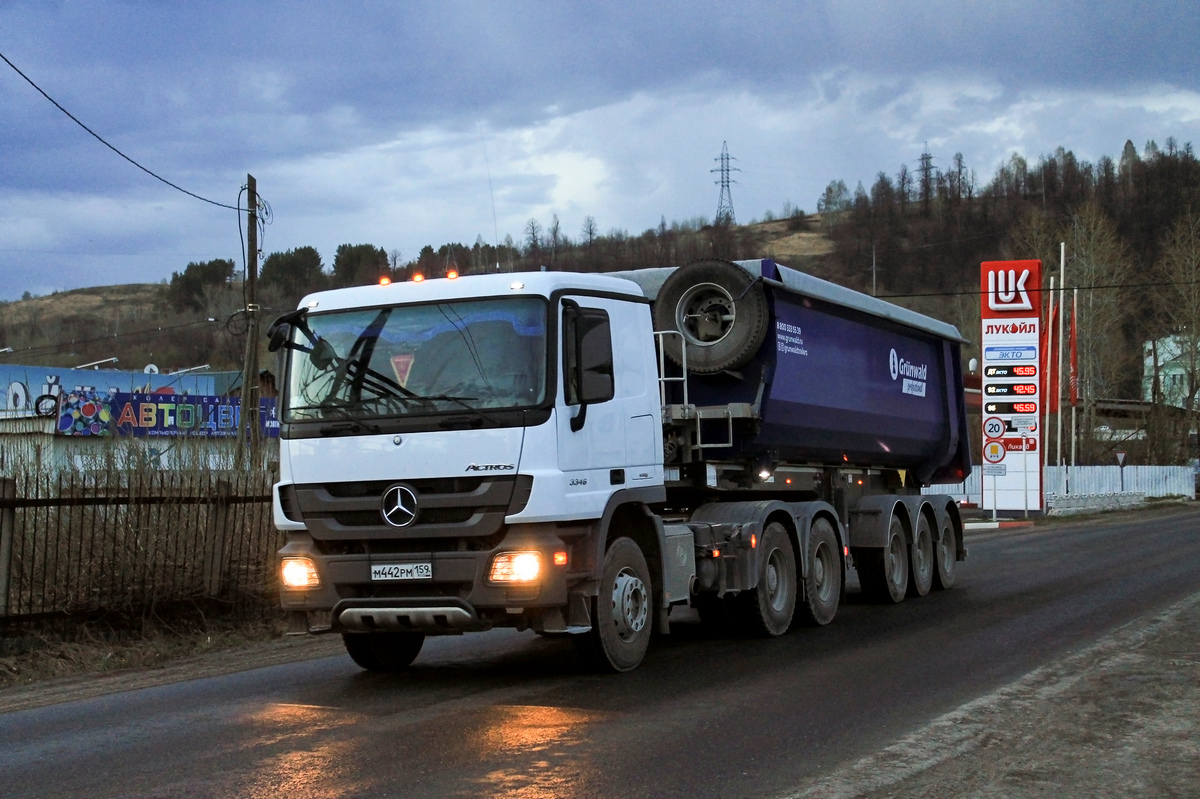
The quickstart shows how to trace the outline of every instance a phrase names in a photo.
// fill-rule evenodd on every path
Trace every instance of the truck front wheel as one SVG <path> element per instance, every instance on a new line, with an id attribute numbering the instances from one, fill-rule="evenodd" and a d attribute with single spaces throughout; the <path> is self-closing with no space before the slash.
<path id="1" fill-rule="evenodd" d="M 905 538 L 903 524 L 897 516 L 893 515 L 890 522 L 886 547 L 864 549 L 856 553 L 855 561 L 863 592 L 871 601 L 887 603 L 900 603 L 906 596 L 909 577 L 909 559 L 907 542 Z"/>
<path id="2" fill-rule="evenodd" d="M 397 672 L 406 669 L 415 659 L 422 648 L 425 636 L 419 633 L 347 633 L 342 636 L 345 647 L 352 660 L 363 669 L 376 672 Z"/>
<path id="3" fill-rule="evenodd" d="M 771 522 L 764 528 L 758 547 L 761 553 L 761 563 L 757 587 L 748 591 L 743 591 L 738 597 L 742 617 L 750 631 L 755 634 L 770 637 L 782 635 L 789 628 L 795 611 L 797 595 L 797 574 L 795 553 L 787 530 L 778 522 Z"/>
<path id="4" fill-rule="evenodd" d="M 605 555 L 603 574 L 593 616 L 593 628 L 590 634 L 577 637 L 585 655 L 595 665 L 605 671 L 627 672 L 636 668 L 645 656 L 651 636 L 654 604 L 649 570 L 640 547 L 631 538 L 621 537 L 610 543 Z"/>

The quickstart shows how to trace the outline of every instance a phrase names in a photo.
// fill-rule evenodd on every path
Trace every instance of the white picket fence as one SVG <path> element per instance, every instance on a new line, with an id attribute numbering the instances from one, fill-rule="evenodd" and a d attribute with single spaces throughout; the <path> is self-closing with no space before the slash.
<path id="1" fill-rule="evenodd" d="M 1122 469 L 1114 464 L 1104 466 L 1044 467 L 1044 488 L 1047 495 L 1100 495 L 1126 493 L 1140 493 L 1147 497 L 1184 497 L 1195 499 L 1195 475 L 1192 466 L 1125 466 L 1122 480 Z M 966 482 L 955 484 L 937 484 L 921 489 L 924 494 L 947 494 L 960 501 L 979 503 L 982 469 L 976 464 Z M 1067 478 L 1069 473 L 1070 483 L 1068 492 Z"/>

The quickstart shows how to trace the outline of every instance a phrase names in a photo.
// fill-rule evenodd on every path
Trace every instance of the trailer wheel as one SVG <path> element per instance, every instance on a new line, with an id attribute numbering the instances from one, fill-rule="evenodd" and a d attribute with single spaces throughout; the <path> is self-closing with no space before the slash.
<path id="1" fill-rule="evenodd" d="M 771 522 L 764 528 L 758 547 L 761 553 L 760 569 L 756 588 L 738 594 L 739 613 L 740 619 L 749 631 L 756 635 L 771 637 L 782 635 L 790 626 L 795 612 L 797 593 L 797 573 L 795 553 L 788 532 L 780 522 Z"/>
<path id="2" fill-rule="evenodd" d="M 644 657 L 650 640 L 654 610 L 653 591 L 648 567 L 640 547 L 631 538 L 621 537 L 612 542 L 605 553 L 603 574 L 593 613 L 593 628 L 590 634 L 575 637 L 587 659 L 603 671 L 627 672 L 636 668 Z"/>
<path id="3" fill-rule="evenodd" d="M 804 587 L 805 601 L 799 605 L 800 618 L 807 626 L 822 626 L 831 623 L 837 611 L 842 588 L 842 571 L 841 560 L 838 554 L 838 542 L 829 520 L 821 518 L 814 522 L 810 531 L 809 574 Z"/>
<path id="4" fill-rule="evenodd" d="M 414 661 L 422 648 L 425 637 L 422 633 L 352 633 L 342 635 L 345 647 L 352 660 L 360 667 L 369 671 L 386 673 L 403 671 Z"/>
<path id="5" fill-rule="evenodd" d="M 907 593 L 911 597 L 922 597 L 928 593 L 932 584 L 935 568 L 935 558 L 931 527 L 924 513 L 918 515 L 918 521 L 911 552 L 910 576 Z"/>
<path id="6" fill-rule="evenodd" d="M 742 366 L 752 358 L 762 344 L 768 328 L 769 310 L 763 285 L 746 271 L 732 262 L 711 259 L 693 262 L 678 269 L 669 276 L 658 293 L 654 308 L 655 329 L 682 333 L 683 341 L 677 336 L 663 336 L 663 347 L 667 356 L 677 364 L 682 365 L 685 341 L 688 371 L 700 374 L 712 374 Z"/>
<path id="7" fill-rule="evenodd" d="M 955 579 L 957 552 L 957 534 L 955 524 L 950 520 L 943 529 L 941 539 L 935 551 L 936 561 L 936 571 L 934 575 L 934 588 L 941 590 L 947 590 L 953 587 Z"/>
<path id="8" fill-rule="evenodd" d="M 855 559 L 864 594 L 872 601 L 887 603 L 899 603 L 906 597 L 909 574 L 909 560 L 907 543 L 904 536 L 903 524 L 897 516 L 893 515 L 889 527 L 887 546 L 880 549 L 874 548 L 861 550 Z"/>

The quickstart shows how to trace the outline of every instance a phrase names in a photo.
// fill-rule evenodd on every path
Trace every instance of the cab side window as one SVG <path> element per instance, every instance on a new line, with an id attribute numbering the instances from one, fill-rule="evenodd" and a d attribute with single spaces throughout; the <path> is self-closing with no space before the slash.
<path id="1" fill-rule="evenodd" d="M 563 341 L 565 397 L 567 405 L 589 404 L 608 401 L 614 397 L 613 358 L 610 324 L 608 313 L 602 310 L 568 305 L 563 311 L 564 331 Z"/>

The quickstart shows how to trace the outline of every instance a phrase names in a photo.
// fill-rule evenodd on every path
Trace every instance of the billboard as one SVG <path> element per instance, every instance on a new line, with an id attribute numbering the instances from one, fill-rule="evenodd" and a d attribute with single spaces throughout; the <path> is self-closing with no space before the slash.
<path id="1" fill-rule="evenodd" d="M 983 469 L 982 508 L 1003 511 L 1041 511 L 1043 507 L 1042 478 L 1042 432 L 1038 423 L 1042 399 L 1040 392 L 1041 302 L 1041 262 L 1036 260 L 987 262 L 981 263 Z"/>
<path id="2" fill-rule="evenodd" d="M 82 388 L 62 394 L 59 400 L 57 434 L 72 436 L 195 437 L 215 438 L 236 436 L 240 415 L 240 399 L 236 397 L 204 395 L 197 396 L 110 391 L 104 392 Z M 264 437 L 279 437 L 275 398 L 262 398 L 260 402 L 260 434 Z"/>

